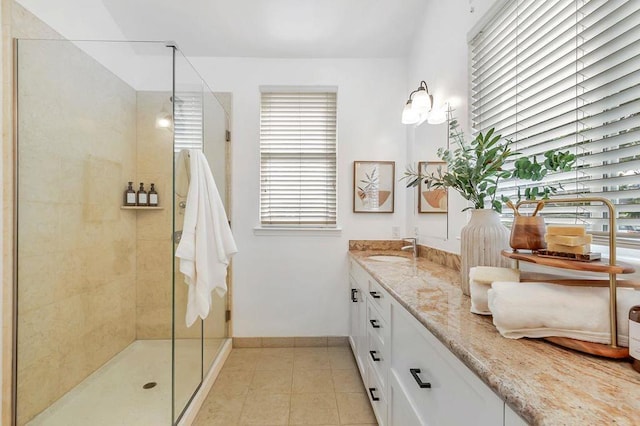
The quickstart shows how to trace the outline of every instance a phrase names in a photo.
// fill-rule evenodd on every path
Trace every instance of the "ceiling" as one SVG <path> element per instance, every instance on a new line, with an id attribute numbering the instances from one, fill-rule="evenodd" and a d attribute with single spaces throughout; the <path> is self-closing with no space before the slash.
<path id="1" fill-rule="evenodd" d="M 77 7 L 76 11 L 92 9 L 90 14 L 79 15 L 86 21 L 100 10 L 103 15 L 108 14 L 111 22 L 127 40 L 174 40 L 187 56 L 211 56 L 301 58 L 325 58 L 400 57 L 408 55 L 413 35 L 423 19 L 428 0 L 173 0 L 70 0 L 47 2 L 22 0 L 24 5 L 46 22 L 48 13 L 54 15 L 58 31 L 66 36 L 61 15 L 68 17 L 70 27 L 78 29 L 78 13 L 61 13 L 61 2 L 66 7 Z M 84 38 L 101 38 L 101 36 L 87 34 Z M 89 22 L 84 22 L 87 30 L 93 27 Z M 90 7 L 87 3 L 94 3 L 96 7 Z"/>

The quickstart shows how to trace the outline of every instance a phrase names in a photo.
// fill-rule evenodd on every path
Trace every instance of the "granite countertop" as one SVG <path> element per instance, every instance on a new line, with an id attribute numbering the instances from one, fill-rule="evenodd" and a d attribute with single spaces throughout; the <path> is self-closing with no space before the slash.
<path id="1" fill-rule="evenodd" d="M 470 314 L 470 298 L 462 294 L 459 285 L 459 272 L 423 258 L 405 263 L 389 263 L 366 259 L 373 254 L 392 254 L 410 257 L 404 252 L 383 250 L 350 250 L 350 256 L 363 266 L 382 286 L 515 411 L 532 425 L 640 425 L 640 373 L 635 372 L 628 362 L 611 360 L 578 353 L 541 340 L 527 339 L 514 340 L 501 337 L 493 325 L 490 317 Z"/>

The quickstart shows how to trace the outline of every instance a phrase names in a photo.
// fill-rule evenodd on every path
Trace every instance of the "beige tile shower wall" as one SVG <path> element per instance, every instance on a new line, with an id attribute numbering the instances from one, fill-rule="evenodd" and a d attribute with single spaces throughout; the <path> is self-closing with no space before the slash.
<path id="1" fill-rule="evenodd" d="M 136 173 L 136 92 L 69 42 L 26 42 L 20 44 L 19 163 L 19 230 L 18 411 L 18 424 L 23 424 L 60 397 L 133 341 L 136 333 L 136 213 L 121 210 L 123 184 Z"/>
<path id="2" fill-rule="evenodd" d="M 141 182 L 145 182 L 145 189 L 152 182 L 156 184 L 160 205 L 165 209 L 158 211 L 137 211 L 137 254 L 138 264 L 136 285 L 137 293 L 137 339 L 170 339 L 172 331 L 172 275 L 173 251 L 172 237 L 173 149 L 173 139 L 172 132 L 166 129 L 159 129 L 155 127 L 156 116 L 163 108 L 167 111 L 171 111 L 170 92 L 146 92 L 142 91 L 137 94 L 137 172 L 136 187 Z M 181 281 L 176 286 L 181 290 Z M 175 219 L 181 221 L 182 214 Z M 177 299 L 178 304 L 183 302 Z"/>

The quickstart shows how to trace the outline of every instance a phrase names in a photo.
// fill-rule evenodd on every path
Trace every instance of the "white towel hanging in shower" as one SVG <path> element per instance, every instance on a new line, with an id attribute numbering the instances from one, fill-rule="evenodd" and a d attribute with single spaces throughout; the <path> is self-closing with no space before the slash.
<path id="1" fill-rule="evenodd" d="M 227 269 L 230 259 L 237 251 L 236 245 L 228 223 L 227 217 L 206 157 L 200 150 L 189 150 L 190 158 L 190 179 L 185 211 L 185 216 L 181 239 L 175 254 L 180 260 L 180 270 L 185 276 L 185 282 L 188 286 L 188 298 L 186 314 L 186 325 L 191 326 L 198 317 L 205 319 L 209 313 L 211 304 L 211 292 L 215 289 L 219 295 L 224 295 L 227 290 L 226 281 Z"/>

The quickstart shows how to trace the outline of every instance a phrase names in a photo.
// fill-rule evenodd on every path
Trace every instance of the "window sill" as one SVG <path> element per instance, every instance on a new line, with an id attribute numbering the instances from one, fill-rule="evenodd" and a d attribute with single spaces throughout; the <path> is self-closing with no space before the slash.
<path id="1" fill-rule="evenodd" d="M 258 226 L 254 228 L 254 235 L 259 236 L 319 236 L 326 237 L 341 236 L 342 230 L 340 227 L 332 228 L 294 227 L 266 227 Z"/>

